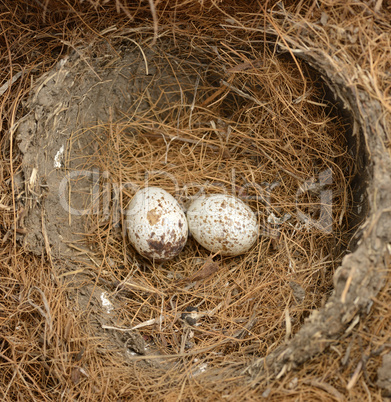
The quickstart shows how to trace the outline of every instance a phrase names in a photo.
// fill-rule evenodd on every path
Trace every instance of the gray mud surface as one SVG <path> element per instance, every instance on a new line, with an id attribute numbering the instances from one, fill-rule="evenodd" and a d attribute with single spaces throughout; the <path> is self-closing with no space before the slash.
<path id="1" fill-rule="evenodd" d="M 25 182 L 26 205 L 27 209 L 24 221 L 24 226 L 27 232 L 23 239 L 25 248 L 34 253 L 39 255 L 50 246 L 52 256 L 72 257 L 76 252 L 68 244 L 79 242 L 82 238 L 81 234 L 85 232 L 85 217 L 93 213 L 95 188 L 99 183 L 99 173 L 90 157 L 96 152 L 96 139 L 99 134 L 99 125 L 131 119 L 136 111 L 140 114 L 151 107 L 151 103 L 158 107 L 178 99 L 179 87 L 177 80 L 168 63 L 162 68 L 161 56 L 150 51 L 145 53 L 147 64 L 138 50 L 134 52 L 126 51 L 120 56 L 113 54 L 104 58 L 86 60 L 82 55 L 74 54 L 58 63 L 57 68 L 44 75 L 35 86 L 26 108 L 28 112 L 20 122 L 17 132 L 17 140 L 19 148 L 23 155 L 22 169 Z M 190 78 L 184 75 L 181 79 L 181 90 L 184 96 L 191 95 L 194 85 Z M 148 65 L 148 76 L 145 72 Z"/>
<path id="2" fill-rule="evenodd" d="M 17 131 L 17 143 L 22 154 L 22 171 L 15 180 L 19 198 L 24 200 L 24 218 L 21 225 L 26 234 L 18 237 L 25 249 L 37 255 L 48 254 L 59 274 L 67 273 L 65 279 L 71 290 L 68 297 L 74 301 L 79 312 L 89 311 L 90 323 L 96 335 L 108 338 L 113 350 L 118 350 L 126 361 L 130 353 L 146 354 L 144 341 L 138 331 L 125 332 L 104 328 L 118 326 L 118 308 L 116 302 L 121 296 L 110 298 L 113 308 L 109 314 L 102 304 L 102 295 L 107 291 L 116 291 L 116 285 L 83 272 L 83 262 L 91 264 L 83 252 L 88 246 L 84 243 L 88 217 L 94 212 L 94 199 L 99 181 L 99 173 L 91 157 L 96 151 L 96 139 L 100 134 L 99 125 L 131 119 L 136 110 L 139 114 L 150 108 L 150 101 L 159 106 L 171 101 L 177 101 L 178 83 L 168 63 L 162 68 L 162 56 L 149 51 L 145 52 L 148 65 L 148 75 L 146 69 L 146 61 L 138 50 L 133 51 L 125 50 L 121 55 L 108 49 L 106 57 L 94 59 L 75 53 L 59 62 L 56 68 L 41 77 L 34 87 L 26 106 L 27 112 L 20 122 Z M 185 97 L 194 86 L 189 77 L 184 76 L 181 83 L 182 92 Z M 153 361 L 144 361 L 140 364 L 156 365 Z M 67 275 L 75 271 L 76 275 Z"/>

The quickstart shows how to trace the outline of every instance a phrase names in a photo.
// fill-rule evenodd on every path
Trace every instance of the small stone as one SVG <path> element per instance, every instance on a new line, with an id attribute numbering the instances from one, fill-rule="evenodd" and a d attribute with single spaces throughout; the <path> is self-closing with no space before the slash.
<path id="1" fill-rule="evenodd" d="M 264 398 L 268 398 L 271 392 L 271 388 L 267 388 L 262 394 L 263 399 Z"/>
<path id="2" fill-rule="evenodd" d="M 185 310 L 185 312 L 181 314 L 181 319 L 191 326 L 193 326 L 197 323 L 198 315 L 198 308 L 196 307 L 187 307 Z"/>

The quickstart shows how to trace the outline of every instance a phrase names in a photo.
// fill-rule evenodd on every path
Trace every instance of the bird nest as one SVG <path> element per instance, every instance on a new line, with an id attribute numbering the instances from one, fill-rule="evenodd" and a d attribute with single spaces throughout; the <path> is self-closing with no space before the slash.
<path id="1" fill-rule="evenodd" d="M 15 194 L 23 209 L 15 239 L 34 255 L 49 258 L 56 282 L 63 287 L 84 332 L 90 335 L 87 348 L 100 348 L 111 361 L 132 366 L 145 377 L 170 381 L 173 371 L 183 370 L 193 378 L 217 377 L 224 366 L 232 374 L 258 381 L 266 374 L 277 378 L 325 349 L 330 341 L 350 332 L 384 283 L 382 256 L 391 236 L 385 217 L 389 215 L 391 161 L 384 151 L 386 128 L 378 118 L 382 106 L 351 82 L 353 75 L 323 48 L 308 46 L 317 39 L 308 25 L 299 26 L 300 37 L 287 29 L 281 33 L 272 22 L 262 26 L 228 19 L 225 24 L 168 29 L 157 36 L 155 28 L 112 30 L 88 46 L 77 47 L 33 83 L 15 134 L 22 157 L 21 171 L 15 178 Z M 160 264 L 140 257 L 126 237 L 126 208 L 137 190 L 149 186 L 161 187 L 174 196 L 185 211 L 191 201 L 204 194 L 231 194 L 248 204 L 257 216 L 261 237 L 246 254 L 234 257 L 212 255 L 190 237 L 183 251 L 171 260 Z M 81 363 L 71 370 L 74 385 L 86 379 L 86 372 Z M 294 17 L 284 10 L 272 16 L 284 15 L 286 28 Z M 36 289 L 35 298 L 43 296 Z"/>

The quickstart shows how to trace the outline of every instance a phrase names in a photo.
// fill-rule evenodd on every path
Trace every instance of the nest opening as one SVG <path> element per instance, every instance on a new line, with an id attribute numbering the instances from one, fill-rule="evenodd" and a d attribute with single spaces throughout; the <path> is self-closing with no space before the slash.
<path id="1" fill-rule="evenodd" d="M 58 266 L 58 273 L 73 286 L 82 310 L 93 297 L 101 307 L 98 321 L 90 324 L 99 334 L 111 337 L 137 354 L 158 354 L 175 358 L 187 352 L 196 372 L 205 364 L 217 366 L 235 352 L 239 357 L 266 355 L 297 332 L 308 315 L 323 305 L 332 290 L 333 275 L 347 251 L 353 251 L 360 237 L 359 229 L 368 211 L 366 195 L 369 172 L 366 147 L 361 130 L 319 74 L 304 62 L 287 54 L 277 55 L 267 46 L 255 50 L 249 46 L 217 52 L 212 43 L 182 43 L 179 49 L 170 38 L 162 39 L 158 48 L 149 48 L 147 38 L 139 46 L 118 44 L 116 51 L 94 49 L 94 57 L 85 48 L 83 57 L 73 54 L 38 81 L 26 106 L 30 113 L 19 124 L 18 137 L 29 194 L 26 204 L 29 210 L 24 221 L 29 233 L 21 239 L 27 248 L 38 254 L 44 251 L 66 263 Z M 256 245 L 246 254 L 238 257 L 213 257 L 191 238 L 178 258 L 158 265 L 137 255 L 129 244 L 124 227 L 124 212 L 136 190 L 147 185 L 162 187 L 176 197 L 185 210 L 190 201 L 202 193 L 230 193 L 245 201 L 257 214 L 262 234 Z M 134 328 L 135 338 L 113 336 L 125 328 Z M 64 273 L 79 272 L 81 280 Z"/>

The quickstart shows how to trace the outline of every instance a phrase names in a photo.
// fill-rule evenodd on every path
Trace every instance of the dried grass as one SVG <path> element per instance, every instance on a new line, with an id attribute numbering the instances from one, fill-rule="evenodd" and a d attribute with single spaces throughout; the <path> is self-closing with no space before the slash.
<path id="1" fill-rule="evenodd" d="M 242 189 L 248 182 L 285 183 L 273 191 L 273 213 L 291 213 L 292 218 L 281 227 L 279 236 L 265 235 L 250 254 L 235 258 L 215 258 L 209 276 L 191 283 L 196 270 L 211 262 L 206 252 L 191 241 L 178 258 L 157 269 L 140 260 L 124 246 L 124 236 L 100 217 L 90 217 L 90 242 L 96 245 L 94 252 L 103 262 L 98 273 L 104 279 L 117 279 L 131 294 L 112 293 L 123 303 L 123 325 L 130 326 L 163 316 L 162 320 L 142 329 L 143 335 L 165 355 L 166 370 L 125 365 L 89 328 L 87 313 L 75 311 L 69 287 L 57 279 L 51 262 L 31 256 L 18 246 L 18 220 L 22 218 L 21 204 L 14 191 L 14 177 L 19 161 L 13 138 L 15 118 L 23 114 L 22 98 L 28 92 L 30 80 L 50 68 L 68 47 L 110 36 L 110 27 L 116 24 L 121 37 L 127 35 L 149 11 L 150 4 L 134 9 L 124 3 L 42 1 L 28 9 L 15 0 L 12 7 L 2 2 L 2 48 L 7 50 L 0 59 L 2 83 L 22 72 L 13 84 L 6 87 L 1 105 L 2 121 L 1 206 L 3 246 L 0 257 L 1 283 L 1 394 L 3 400 L 140 399 L 259 399 L 260 394 L 278 400 L 341 400 L 345 397 L 355 400 L 381 400 L 380 391 L 374 384 L 381 354 L 389 349 L 390 296 L 386 286 L 376 300 L 370 314 L 347 334 L 331 345 L 330 352 L 308 361 L 301 369 L 278 380 L 263 378 L 250 389 L 243 381 L 242 369 L 250 357 L 265 354 L 297 330 L 306 315 L 324 301 L 323 296 L 330 291 L 333 270 L 346 243 L 348 183 L 353 163 L 344 155 L 343 126 L 319 104 L 320 89 L 301 63 L 277 57 L 272 50 L 264 48 L 266 65 L 251 66 L 259 58 L 249 43 L 261 40 L 249 28 L 247 37 L 236 36 L 242 52 L 225 47 L 222 57 L 235 73 L 229 85 L 211 87 L 210 77 L 200 76 L 194 109 L 178 102 L 160 113 L 158 107 L 130 122 L 127 117 L 98 128 L 107 135 L 107 142 L 100 143 L 100 169 L 109 171 L 114 182 L 144 185 L 145 170 L 169 170 L 179 183 L 177 189 L 169 179 L 156 175 L 150 181 L 178 195 L 184 203 L 209 179 L 208 191 L 219 192 L 232 181 L 232 171 L 236 178 L 234 190 L 239 196 L 264 194 L 250 186 L 247 195 Z M 322 1 L 307 5 L 300 2 L 286 10 L 269 4 L 268 22 L 286 34 L 296 23 L 313 32 L 313 45 L 326 48 L 341 63 L 352 68 L 352 83 L 362 85 L 390 111 L 388 60 L 383 51 L 389 51 L 389 15 L 385 2 L 376 10 L 364 3 Z M 264 16 L 248 5 L 206 2 L 198 3 L 155 3 L 161 29 L 167 30 L 171 45 L 196 58 L 201 54 L 213 61 L 213 68 L 218 71 L 223 61 L 217 58 L 207 40 L 235 34 L 235 29 L 217 25 L 228 17 L 250 28 L 264 26 Z M 335 220 L 342 223 L 335 240 L 315 231 L 298 230 L 294 200 L 298 182 L 315 176 L 329 166 L 334 171 Z M 200 327 L 190 328 L 181 324 L 177 317 L 189 306 L 198 306 L 203 315 Z M 271 209 L 261 203 L 249 200 L 265 229 Z M 301 305 L 292 295 L 291 280 L 306 289 L 306 297 Z M 181 24 L 190 17 L 204 27 L 189 33 Z M 182 68 L 191 76 L 197 77 L 197 70 L 190 62 Z M 133 192 L 124 190 L 123 207 L 128 203 Z M 323 27 L 317 23 L 324 12 L 329 20 Z M 187 39 L 197 33 L 194 49 Z M 193 188 L 183 189 L 185 183 L 196 183 Z M 224 124 L 219 121 L 223 109 L 226 114 Z M 289 267 L 294 255 L 296 265 Z"/>
<path id="2" fill-rule="evenodd" d="M 185 206 L 201 193 L 233 193 L 247 202 L 257 212 L 263 235 L 252 251 L 238 258 L 214 258 L 215 268 L 207 277 L 194 282 L 191 278 L 206 263 L 209 253 L 190 240 L 180 256 L 161 266 L 145 261 L 126 247 L 126 236 L 119 230 L 117 219 L 125 219 L 114 210 L 90 217 L 88 236 L 94 259 L 102 262 L 97 270 L 106 272 L 105 278 L 126 285 L 127 277 L 138 283 L 147 283 L 154 292 L 136 294 L 133 300 L 127 300 L 123 321 L 130 327 L 156 318 L 159 327 L 142 328 L 142 333 L 165 354 L 183 353 L 185 332 L 177 318 L 189 307 L 197 307 L 202 318 L 192 341 L 191 355 L 207 349 L 223 356 L 237 352 L 246 356 L 246 348 L 263 355 L 297 331 L 307 314 L 322 303 L 330 290 L 333 270 L 337 266 L 347 245 L 350 208 L 349 179 L 342 173 L 354 171 L 354 163 L 347 153 L 342 122 L 326 103 L 320 103 L 321 83 L 313 81 L 306 72 L 298 71 L 294 62 L 276 57 L 265 48 L 262 67 L 243 66 L 242 59 L 253 60 L 255 55 L 243 49 L 241 53 L 225 51 L 217 62 L 205 58 L 206 51 L 199 50 L 209 68 L 207 78 L 204 73 L 193 78 L 197 83 L 193 99 L 184 96 L 189 94 L 182 77 L 195 75 L 194 62 L 181 61 L 180 73 L 172 80 L 163 66 L 175 64 L 165 37 L 160 46 L 164 47 L 159 74 L 162 87 L 150 90 L 149 103 L 158 106 L 145 110 L 141 107 L 119 119 L 96 128 L 96 152 L 88 159 L 81 151 L 79 169 L 95 164 L 104 173 L 104 199 L 112 190 L 110 184 L 122 189 L 120 204 L 124 210 L 137 189 L 149 184 L 161 187 L 173 194 Z M 298 218 L 296 207 L 312 217 L 319 209 L 319 194 L 297 196 L 303 183 L 312 179 L 317 183 L 319 174 L 328 169 L 333 170 L 334 217 L 333 234 L 311 227 Z M 230 84 L 213 87 L 211 82 L 228 63 L 229 69 L 238 69 Z M 182 38 L 182 61 L 191 57 L 198 59 L 196 51 L 187 57 L 186 38 Z M 306 293 L 304 300 L 297 301 L 293 295 L 292 286 Z M 86 134 L 84 130 L 72 138 L 73 143 Z M 307 88 L 304 101 L 296 101 L 302 94 L 303 88 Z M 306 83 L 301 82 L 303 73 L 307 76 Z M 268 223 L 285 219 L 283 224 Z M 140 93 L 135 99 L 143 99 L 144 93 Z M 193 39 L 193 47 L 197 48 L 198 41 Z M 212 364 L 220 364 L 214 356 Z M 161 101 L 165 93 L 168 99 Z"/>

